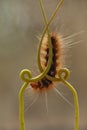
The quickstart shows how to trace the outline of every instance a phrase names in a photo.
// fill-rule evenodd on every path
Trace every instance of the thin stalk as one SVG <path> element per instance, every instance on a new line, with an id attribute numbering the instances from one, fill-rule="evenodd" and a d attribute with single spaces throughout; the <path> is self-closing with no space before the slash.
<path id="1" fill-rule="evenodd" d="M 75 110 L 75 125 L 74 130 L 78 130 L 79 128 L 79 109 L 78 96 L 76 91 L 72 85 L 65 80 L 62 79 L 62 81 L 68 88 L 72 93 L 74 98 L 74 102 Z"/>

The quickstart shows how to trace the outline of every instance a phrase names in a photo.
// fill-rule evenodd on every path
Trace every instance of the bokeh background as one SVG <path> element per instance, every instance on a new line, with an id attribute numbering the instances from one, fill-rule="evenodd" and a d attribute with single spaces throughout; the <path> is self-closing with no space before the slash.
<path id="1" fill-rule="evenodd" d="M 20 88 L 23 83 L 20 78 L 19 74 L 22 69 L 27 68 L 31 70 L 34 76 L 38 74 L 36 57 L 37 51 L 38 42 L 37 36 L 41 35 L 44 28 L 44 22 L 41 13 L 39 5 L 39 0 L 0 0 L 0 130 L 19 130 L 19 110 L 18 93 Z M 66 55 L 66 63 L 67 67 L 71 70 L 71 75 L 69 81 L 76 89 L 78 93 L 79 98 L 80 112 L 80 130 L 86 130 L 87 128 L 87 70 L 87 0 L 65 0 L 65 1 L 58 14 L 53 22 L 50 27 L 51 31 L 55 31 L 59 33 L 65 37 L 75 33 L 79 34 L 71 38 L 75 44 L 75 41 L 81 41 L 75 45 L 70 48 Z M 26 130 L 56 130 L 60 129 L 61 130 L 67 130 L 65 129 L 73 130 L 74 108 L 69 105 L 61 98 L 56 94 L 52 91 L 48 92 L 48 115 L 46 110 L 44 92 L 30 109 L 25 112 Z M 48 19 L 50 17 L 58 2 L 58 0 L 43 0 L 44 5 Z M 73 100 L 71 92 L 62 85 L 58 83 L 57 89 L 59 89 L 62 94 L 73 104 Z M 32 102 L 29 91 L 28 89 L 29 94 L 25 94 L 25 99 L 26 101 L 25 106 L 28 107 L 30 102 Z"/>

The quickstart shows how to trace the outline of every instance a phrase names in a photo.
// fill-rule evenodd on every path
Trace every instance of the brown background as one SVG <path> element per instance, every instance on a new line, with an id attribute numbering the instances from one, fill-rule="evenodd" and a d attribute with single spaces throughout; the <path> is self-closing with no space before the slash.
<path id="1" fill-rule="evenodd" d="M 19 76 L 20 71 L 25 68 L 29 68 L 32 72 L 34 76 L 38 74 L 37 65 L 36 54 L 38 43 L 38 39 L 35 37 L 42 33 L 44 26 L 44 24 L 39 5 L 39 1 L 35 0 L 0 0 L 0 130 L 19 130 L 19 122 L 18 111 L 19 107 L 18 100 L 18 93 L 21 86 L 22 82 Z M 66 65 L 71 71 L 71 76 L 69 80 L 74 86 L 77 90 L 79 98 L 80 112 L 80 130 L 87 130 L 87 78 L 86 80 L 87 74 L 87 0 L 65 0 L 63 5 L 54 21 L 50 27 L 51 31 L 55 31 L 55 30 L 64 36 L 67 36 L 79 32 L 83 32 L 72 38 L 73 42 L 77 41 L 81 41 L 80 43 L 70 48 L 69 52 L 66 56 L 68 57 L 66 61 Z M 45 103 L 44 94 L 40 97 L 36 103 L 32 107 L 32 108 L 25 113 L 26 123 L 26 129 L 33 130 L 44 130 L 49 129 L 56 130 L 60 129 L 61 130 L 67 130 L 65 129 L 73 130 L 73 124 L 74 110 L 63 100 L 58 95 L 58 99 L 53 92 L 49 92 L 48 97 L 48 115 L 47 117 Z M 58 1 L 56 0 L 43 0 L 48 19 L 52 13 L 56 6 Z M 73 105 L 73 100 L 72 95 L 67 89 L 61 85 L 57 87 L 70 101 Z M 29 96 L 27 93 L 26 100 L 27 100 L 25 106 L 28 106 L 29 102 L 28 100 Z"/>

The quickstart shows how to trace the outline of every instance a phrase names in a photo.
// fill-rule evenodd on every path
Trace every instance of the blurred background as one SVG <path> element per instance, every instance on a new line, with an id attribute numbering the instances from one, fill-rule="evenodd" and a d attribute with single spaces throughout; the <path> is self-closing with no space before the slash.
<path id="1" fill-rule="evenodd" d="M 44 28 L 44 22 L 41 13 L 39 5 L 39 0 L 0 0 L 0 130 L 19 130 L 19 110 L 18 93 L 20 88 L 23 83 L 19 76 L 20 71 L 25 68 L 30 69 L 32 72 L 33 76 L 36 76 L 38 74 L 36 54 L 37 54 L 38 38 L 36 37 L 41 35 Z M 80 112 L 80 130 L 87 130 L 87 78 L 86 80 L 87 74 L 87 0 L 65 0 L 65 1 L 59 12 L 50 27 L 51 31 L 60 33 L 64 37 L 77 33 L 77 35 L 75 35 L 69 39 L 74 43 L 80 41 L 78 44 L 72 46 L 69 50 L 66 55 L 66 66 L 71 70 L 71 74 L 69 80 L 69 81 L 76 89 L 78 93 L 79 98 Z M 51 90 L 47 93 L 48 99 L 48 114 L 46 108 L 46 103 L 44 93 L 42 93 L 35 103 L 32 106 L 32 107 L 25 112 L 26 130 L 49 130 L 47 129 L 54 130 L 73 130 L 74 120 L 74 108 L 68 104 L 56 93 Z M 48 20 L 49 19 L 59 0 L 43 0 L 44 5 L 46 12 Z M 73 105 L 73 98 L 71 92 L 64 86 L 58 83 L 57 88 Z M 25 93 L 25 107 L 28 108 L 29 104 L 31 104 L 37 96 L 34 92 L 32 95 L 28 89 Z"/>

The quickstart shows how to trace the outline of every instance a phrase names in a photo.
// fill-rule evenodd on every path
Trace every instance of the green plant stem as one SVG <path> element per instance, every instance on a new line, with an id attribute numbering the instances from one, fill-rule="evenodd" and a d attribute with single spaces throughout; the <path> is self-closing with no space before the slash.
<path id="1" fill-rule="evenodd" d="M 20 130 L 25 130 L 24 121 L 24 98 L 23 100 L 24 95 L 24 91 L 28 85 L 28 82 L 25 82 L 21 88 L 19 92 L 19 112 L 20 126 Z"/>
<path id="2" fill-rule="evenodd" d="M 61 82 L 63 82 L 68 88 L 72 93 L 74 98 L 74 102 L 75 110 L 75 125 L 74 130 L 78 130 L 79 128 L 79 110 L 78 97 L 77 93 L 73 86 L 65 80 L 62 79 Z"/>

